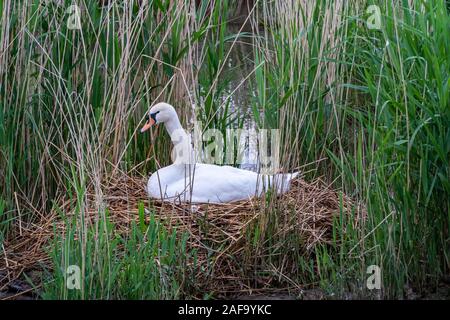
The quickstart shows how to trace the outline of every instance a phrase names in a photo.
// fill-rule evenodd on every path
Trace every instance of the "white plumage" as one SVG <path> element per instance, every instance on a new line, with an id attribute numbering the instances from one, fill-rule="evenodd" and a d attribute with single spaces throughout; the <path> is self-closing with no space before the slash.
<path id="1" fill-rule="evenodd" d="M 192 149 L 189 137 L 183 129 L 174 108 L 170 105 L 165 103 L 159 103 L 152 107 L 149 113 L 149 120 L 141 131 L 146 130 L 155 123 L 164 123 L 174 145 L 175 153 L 173 157 L 174 164 L 160 169 L 151 175 L 148 182 L 147 191 L 150 197 L 161 199 L 165 201 L 177 201 L 197 203 L 222 203 L 248 199 L 255 196 L 259 196 L 270 187 L 279 194 L 289 190 L 291 180 L 296 177 L 298 173 L 287 174 L 265 175 L 229 166 L 221 166 L 209 164 L 195 163 Z"/>

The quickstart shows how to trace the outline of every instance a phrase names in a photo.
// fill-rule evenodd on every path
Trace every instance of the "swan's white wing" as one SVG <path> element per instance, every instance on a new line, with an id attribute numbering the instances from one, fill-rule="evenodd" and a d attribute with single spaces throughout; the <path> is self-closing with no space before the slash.
<path id="1" fill-rule="evenodd" d="M 205 164 L 197 164 L 195 170 L 192 197 L 192 202 L 229 202 L 251 198 L 256 195 L 257 179 L 258 175 L 256 173 L 227 166 L 217 166 Z"/>
<path id="2" fill-rule="evenodd" d="M 187 201 L 201 203 L 218 203 L 229 202 L 248 199 L 254 196 L 259 196 L 262 190 L 268 187 L 271 181 L 271 177 L 266 176 L 262 179 L 257 173 L 228 166 L 219 166 L 207 164 L 196 164 L 189 176 L 189 169 L 179 171 L 181 167 L 173 165 L 162 169 L 150 177 L 148 185 L 148 192 L 150 197 L 157 198 L 162 198 L 168 200 L 176 200 Z M 282 177 L 280 174 L 276 188 L 280 193 L 288 190 L 291 174 Z M 265 181 L 264 186 L 262 180 Z"/>

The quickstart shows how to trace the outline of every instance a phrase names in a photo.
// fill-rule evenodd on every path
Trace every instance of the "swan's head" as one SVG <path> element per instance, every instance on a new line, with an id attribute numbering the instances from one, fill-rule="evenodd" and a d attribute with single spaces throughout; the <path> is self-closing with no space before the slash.
<path id="1" fill-rule="evenodd" d="M 174 108 L 169 104 L 162 102 L 158 103 L 152 107 L 147 114 L 146 119 L 146 123 L 141 129 L 141 133 L 146 131 L 152 126 L 156 124 L 164 123 L 169 121 L 172 119 L 177 119 L 178 117 Z"/>

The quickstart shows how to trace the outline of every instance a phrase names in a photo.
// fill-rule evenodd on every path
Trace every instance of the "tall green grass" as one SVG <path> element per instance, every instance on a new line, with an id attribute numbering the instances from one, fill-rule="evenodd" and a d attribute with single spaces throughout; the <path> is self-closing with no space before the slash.
<path id="1" fill-rule="evenodd" d="M 364 224 L 356 226 L 353 218 L 342 215 L 334 222 L 332 246 L 318 246 L 312 255 L 292 255 L 289 248 L 302 245 L 300 239 L 277 237 L 279 208 L 276 201 L 269 200 L 262 219 L 249 231 L 248 257 L 253 249 L 266 253 L 267 259 L 256 263 L 271 267 L 273 278 L 280 278 L 284 256 L 298 264 L 298 269 L 289 271 L 290 284 L 323 287 L 328 293 L 342 296 L 348 291 L 371 296 L 365 285 L 367 267 L 374 263 L 382 267 L 383 289 L 378 297 L 401 297 L 408 285 L 419 291 L 437 285 L 441 276 L 449 272 L 450 126 L 449 94 L 450 90 L 450 18 L 447 4 L 440 0 L 376 1 L 382 12 L 381 30 L 368 30 L 366 8 L 373 2 L 362 0 L 350 2 L 322 0 L 256 1 L 248 21 L 254 33 L 239 27 L 230 31 L 227 23 L 239 1 L 200 1 L 197 6 L 191 1 L 112 1 L 102 7 L 95 1 L 75 1 L 81 9 L 81 30 L 68 29 L 66 10 L 74 1 L 0 0 L 1 23 L 0 36 L 0 240 L 16 236 L 17 224 L 39 223 L 40 213 L 45 215 L 55 210 L 57 201 L 70 194 L 76 205 L 71 212 L 60 212 L 68 231 L 56 237 L 52 252 L 55 268 L 42 296 L 46 298 L 177 298 L 189 291 L 189 282 L 180 268 L 189 254 L 180 239 L 153 220 L 149 227 L 133 225 L 128 237 L 116 234 L 103 199 L 102 182 L 108 176 L 124 172 L 145 174 L 170 163 L 169 138 L 163 133 L 154 141 L 135 133 L 151 103 L 164 100 L 174 104 L 184 124 L 188 126 L 193 114 L 208 128 L 244 127 L 244 114 L 232 112 L 230 94 L 230 52 L 244 37 L 253 43 L 253 59 L 249 74 L 243 75 L 248 83 L 253 120 L 259 128 L 280 128 L 282 133 L 282 166 L 286 171 L 305 166 L 305 179 L 320 175 L 368 209 Z M 63 270 L 71 263 L 81 264 L 86 277 L 81 292 L 67 292 Z M 86 224 L 87 188 L 94 190 L 98 218 L 94 224 Z M 143 273 L 151 279 L 145 283 Z"/>
<path id="2" fill-rule="evenodd" d="M 372 3 L 363 1 L 341 5 L 327 1 L 287 1 L 274 4 L 263 3 L 262 14 L 267 27 L 255 55 L 255 61 L 265 60 L 265 68 L 257 72 L 256 82 L 259 94 L 256 101 L 264 110 L 263 124 L 272 127 L 281 127 L 285 133 L 286 161 L 297 165 L 328 158 L 314 166 L 313 175 L 323 175 L 367 205 L 367 221 L 364 230 L 355 230 L 340 246 L 340 260 L 322 251 L 317 253 L 318 265 L 333 261 L 322 285 L 328 286 L 344 275 L 363 280 L 366 267 L 372 264 L 378 264 L 383 270 L 383 295 L 390 297 L 401 297 L 408 285 L 419 291 L 427 286 L 436 286 L 441 276 L 448 272 L 449 224 L 449 140 L 450 134 L 449 117 L 450 71 L 449 30 L 450 16 L 443 1 L 377 2 L 382 12 L 380 31 L 367 28 L 365 8 Z M 340 228 L 347 228 L 352 225 L 347 223 Z"/>
<path id="3" fill-rule="evenodd" d="M 449 264 L 448 254 L 449 242 L 450 192 L 450 46 L 449 42 L 450 16 L 443 1 L 413 1 L 411 6 L 395 6 L 387 1 L 382 7 L 384 13 L 381 32 L 365 32 L 367 40 L 356 56 L 360 65 L 358 72 L 371 105 L 358 108 L 354 116 L 361 126 L 359 137 L 366 136 L 366 143 L 358 139 L 366 158 L 364 170 L 360 169 L 352 178 L 363 182 L 360 189 L 365 195 L 374 232 L 370 237 L 371 243 L 375 246 L 384 268 L 390 291 L 401 292 L 407 282 L 420 287 L 430 284 L 437 284 L 440 276 L 448 272 Z"/>
<path id="4" fill-rule="evenodd" d="M 175 230 L 169 231 L 151 214 L 148 224 L 145 219 L 144 206 L 140 206 L 139 213 L 140 218 L 139 223 L 131 222 L 129 234 L 119 234 L 108 215 L 108 211 L 99 212 L 98 219 L 91 224 L 80 225 L 79 212 L 70 217 L 63 216 L 65 230 L 63 234 L 56 234 L 51 255 L 54 265 L 54 271 L 47 274 L 42 291 L 42 299 L 178 299 L 185 296 L 188 287 L 194 282 L 187 266 L 187 260 L 191 257 L 186 246 L 187 234 L 177 236 Z M 76 274 L 71 274 L 73 266 L 79 267 L 79 288 L 74 289 L 67 285 Z M 77 280 L 73 280 L 75 285 Z"/>

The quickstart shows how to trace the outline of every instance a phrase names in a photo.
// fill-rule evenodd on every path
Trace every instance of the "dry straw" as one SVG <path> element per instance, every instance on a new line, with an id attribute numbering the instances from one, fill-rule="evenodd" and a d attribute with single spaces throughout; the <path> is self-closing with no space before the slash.
<path id="1" fill-rule="evenodd" d="M 204 204 L 192 205 L 180 203 L 169 203 L 147 198 L 144 188 L 147 179 L 125 175 L 106 180 L 102 184 L 103 201 L 110 212 L 109 216 L 118 233 L 125 235 L 130 231 L 132 222 L 139 220 L 138 209 L 139 203 L 143 202 L 155 214 L 155 218 L 172 230 L 176 229 L 178 234 L 188 233 L 188 250 L 197 249 L 197 260 L 195 274 L 196 281 L 202 289 L 212 292 L 229 293 L 274 291 L 288 288 L 276 286 L 271 278 L 255 277 L 254 273 L 268 267 L 262 265 L 264 258 L 268 253 L 266 246 L 270 239 L 264 239 L 264 229 L 269 227 L 268 222 L 270 213 L 277 212 L 275 229 L 271 231 L 271 239 L 287 239 L 294 236 L 301 240 L 303 247 L 291 248 L 302 254 L 311 254 L 317 244 L 331 244 L 333 220 L 341 214 L 348 215 L 356 205 L 348 197 L 332 190 L 320 179 L 310 182 L 299 179 L 293 181 L 291 190 L 282 196 L 282 201 L 276 201 L 277 210 L 274 212 L 274 204 L 266 200 L 254 199 L 226 204 Z M 54 236 L 54 226 L 58 232 L 64 232 L 64 223 L 54 211 L 41 221 L 24 228 L 21 235 L 10 239 L 4 243 L 3 254 L 4 258 L 0 261 L 0 291 L 5 288 L 25 271 L 40 269 L 44 266 L 51 268 L 51 263 L 45 247 Z M 98 219 L 98 201 L 95 190 L 89 190 L 87 196 L 87 204 L 86 220 L 88 224 Z M 286 256 L 280 267 L 274 267 L 273 273 L 288 275 L 298 271 L 298 266 Z M 256 245 L 248 239 L 248 234 L 257 224 L 260 229 L 261 237 Z M 73 212 L 73 201 L 60 200 L 63 212 Z M 282 246 L 284 241 L 275 242 L 277 246 Z M 211 271 L 204 273 L 205 268 Z"/>

